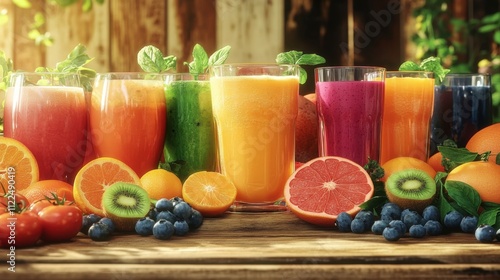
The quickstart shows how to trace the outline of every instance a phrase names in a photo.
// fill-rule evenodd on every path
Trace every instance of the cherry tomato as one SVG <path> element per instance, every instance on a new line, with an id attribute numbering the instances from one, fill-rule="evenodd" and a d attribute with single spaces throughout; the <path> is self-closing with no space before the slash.
<path id="1" fill-rule="evenodd" d="M 77 206 L 69 205 L 52 205 L 44 208 L 38 212 L 38 215 L 42 225 L 42 233 L 41 240 L 48 242 L 60 242 L 67 241 L 77 235 L 81 228 L 82 224 L 82 219 L 83 213 Z"/>
<path id="2" fill-rule="evenodd" d="M 15 247 L 15 248 L 35 245 L 40 238 L 42 233 L 42 226 L 41 222 L 36 214 L 30 211 L 25 211 L 21 213 L 4 213 L 0 215 L 0 246 L 6 248 Z"/>
<path id="3" fill-rule="evenodd" d="M 12 194 L 6 193 L 4 193 L 0 198 L 0 214 L 5 212 L 14 211 L 18 212 L 23 209 L 28 208 L 30 204 L 29 200 L 23 195 L 18 193 L 15 193 L 13 197 Z M 15 206 L 17 203 L 17 207 Z"/>
<path id="4" fill-rule="evenodd" d="M 55 201 L 56 200 L 42 199 L 44 200 L 39 200 L 30 204 L 29 210 L 37 214 L 42 210 L 47 207 L 49 206 L 66 205 L 74 205 L 74 202 L 70 201 L 63 200 L 59 200 Z"/>

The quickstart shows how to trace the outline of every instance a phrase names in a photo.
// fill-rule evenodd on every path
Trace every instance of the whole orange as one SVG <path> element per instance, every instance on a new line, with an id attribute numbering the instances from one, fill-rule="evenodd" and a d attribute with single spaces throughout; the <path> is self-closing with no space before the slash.
<path id="1" fill-rule="evenodd" d="M 317 116 L 316 105 L 311 101 L 307 99 L 303 96 L 299 95 L 298 100 L 298 114 L 295 125 L 295 160 L 299 162 L 307 162 L 312 159 L 318 157 L 318 128 L 319 122 Z"/>
<path id="2" fill-rule="evenodd" d="M 31 203 L 40 200 L 45 199 L 45 196 L 52 197 L 52 193 L 55 193 L 58 197 L 63 198 L 69 201 L 74 201 L 73 192 L 73 186 L 63 181 L 57 180 L 41 180 L 31 184 L 29 187 L 18 192 L 25 196 Z"/>
<path id="3" fill-rule="evenodd" d="M 437 172 L 445 172 L 444 166 L 442 164 L 442 154 L 441 152 L 438 152 L 428 158 L 427 163 Z"/>
<path id="4" fill-rule="evenodd" d="M 500 123 L 496 123 L 482 129 L 477 132 L 471 137 L 466 145 L 467 149 L 472 152 L 483 153 L 489 151 L 491 152 L 489 159 L 489 161 L 494 162 L 498 153 L 500 152 Z"/>
<path id="5" fill-rule="evenodd" d="M 176 197 L 182 197 L 182 183 L 180 179 L 173 173 L 164 169 L 154 169 L 147 172 L 140 178 L 141 186 L 146 190 L 148 194 L 151 199 L 158 200 L 162 198 L 170 199 Z"/>
<path id="6" fill-rule="evenodd" d="M 409 169 L 418 169 L 423 171 L 433 178 L 434 178 L 436 174 L 436 170 L 430 165 L 426 162 L 422 160 L 416 158 L 410 157 L 398 157 L 390 160 L 386 162 L 381 166 L 384 170 L 384 176 L 381 181 L 385 182 L 390 175 L 398 171 Z"/>
<path id="7" fill-rule="evenodd" d="M 491 162 L 477 161 L 473 161 L 462 164 L 452 170 L 448 175 L 446 181 L 458 181 L 466 183 L 477 191 L 483 201 L 496 203 L 500 204 L 500 165 Z"/>

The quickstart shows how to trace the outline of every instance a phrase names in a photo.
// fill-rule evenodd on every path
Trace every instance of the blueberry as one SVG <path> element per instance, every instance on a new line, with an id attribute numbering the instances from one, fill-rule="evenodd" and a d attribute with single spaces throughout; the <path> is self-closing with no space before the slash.
<path id="1" fill-rule="evenodd" d="M 394 220 L 390 222 L 389 221 L 389 226 L 396 228 L 400 233 L 400 237 L 404 236 L 407 230 L 406 226 L 403 221 L 399 220 Z"/>
<path id="2" fill-rule="evenodd" d="M 158 219 L 156 217 L 158 213 L 157 209 L 155 208 L 151 208 L 147 215 L 147 217 L 148 217 L 154 220 Z"/>
<path id="3" fill-rule="evenodd" d="M 500 229 L 498 229 L 496 233 L 496 237 L 497 241 L 500 241 Z"/>
<path id="4" fill-rule="evenodd" d="M 101 219 L 101 217 L 95 214 L 90 214 L 88 215 L 84 215 L 82 218 L 82 226 L 80 230 L 80 232 L 81 232 L 87 235 L 88 233 L 88 231 L 91 225 L 97 222 Z"/>
<path id="5" fill-rule="evenodd" d="M 426 230 L 424 226 L 420 224 L 415 224 L 410 227 L 409 232 L 410 237 L 417 238 L 421 238 L 425 236 L 426 234 Z"/>
<path id="6" fill-rule="evenodd" d="M 98 222 L 92 224 L 89 229 L 88 232 L 89 237 L 94 241 L 102 241 L 107 240 L 110 236 L 110 232 L 106 224 Z"/>
<path id="7" fill-rule="evenodd" d="M 371 230 L 374 234 L 378 235 L 382 235 L 383 231 L 389 224 L 389 223 L 383 220 L 378 220 L 376 221 L 375 221 L 371 228 Z"/>
<path id="8" fill-rule="evenodd" d="M 436 236 L 441 234 L 442 232 L 442 226 L 440 222 L 438 221 L 430 220 L 425 223 L 424 227 L 426 231 L 427 235 L 432 236 Z"/>
<path id="9" fill-rule="evenodd" d="M 453 231 L 455 230 L 459 230 L 460 228 L 460 224 L 463 218 L 463 215 L 459 212 L 455 210 L 454 210 L 447 213 L 444 218 L 444 226 L 448 229 Z"/>
<path id="10" fill-rule="evenodd" d="M 422 216 L 421 218 L 420 214 L 415 211 L 410 211 L 404 216 L 404 220 L 403 221 L 407 229 L 414 225 L 420 224 L 421 222 Z"/>
<path id="11" fill-rule="evenodd" d="M 401 213 L 400 220 L 401 220 L 403 221 L 406 214 L 410 213 L 412 210 L 410 209 L 404 209 L 404 211 L 403 209 Z"/>
<path id="12" fill-rule="evenodd" d="M 371 228 L 374 222 L 374 216 L 373 212 L 364 210 L 361 211 L 356 214 L 356 215 L 354 219 L 359 219 L 363 221 L 365 230 L 367 230 Z"/>
<path id="13" fill-rule="evenodd" d="M 202 215 L 198 210 L 192 209 L 192 213 L 188 220 L 187 221 L 190 230 L 193 230 L 199 228 L 202 224 L 204 219 Z"/>
<path id="14" fill-rule="evenodd" d="M 495 230 L 492 226 L 488 225 L 480 225 L 475 231 L 475 236 L 478 241 L 485 243 L 489 243 L 494 241 L 495 237 Z"/>
<path id="15" fill-rule="evenodd" d="M 382 234 L 385 239 L 389 241 L 395 241 L 399 240 L 402 236 L 400 230 L 397 228 L 393 226 L 390 225 L 384 229 Z"/>
<path id="16" fill-rule="evenodd" d="M 155 207 L 157 212 L 166 211 L 172 211 L 173 209 L 173 202 L 170 200 L 165 198 L 161 198 L 156 202 Z"/>
<path id="17" fill-rule="evenodd" d="M 153 229 L 153 234 L 155 238 L 165 240 L 171 238 L 174 232 L 174 227 L 172 223 L 164 219 L 160 219 L 154 224 Z"/>
<path id="18" fill-rule="evenodd" d="M 168 211 L 162 211 L 158 213 L 156 217 L 156 221 L 158 221 L 162 219 L 166 220 L 172 223 L 173 224 L 178 219 L 172 212 Z"/>
<path id="19" fill-rule="evenodd" d="M 474 216 L 466 216 L 461 220 L 460 227 L 463 233 L 474 233 L 477 227 L 478 222 L 478 218 Z"/>
<path id="20" fill-rule="evenodd" d="M 422 215 L 423 219 L 428 220 L 440 221 L 440 213 L 438 207 L 434 206 L 436 205 L 431 205 L 429 206 L 428 206 L 423 210 Z"/>
<path id="21" fill-rule="evenodd" d="M 186 235 L 189 231 L 189 227 L 188 223 L 184 220 L 179 220 L 174 223 L 174 234 L 180 236 Z"/>
<path id="22" fill-rule="evenodd" d="M 364 233 L 366 229 L 365 227 L 365 223 L 363 220 L 359 219 L 353 219 L 351 223 L 351 231 L 354 233 Z"/>
<path id="23" fill-rule="evenodd" d="M 110 230 L 110 234 L 114 232 L 116 228 L 114 223 L 110 218 L 104 217 L 100 219 L 99 222 L 102 223 L 106 224 L 108 227 L 109 232 Z"/>
<path id="24" fill-rule="evenodd" d="M 185 202 L 184 201 L 181 197 L 175 197 L 171 199 L 173 205 L 175 208 L 175 205 L 181 202 Z"/>
<path id="25" fill-rule="evenodd" d="M 183 201 L 176 204 L 175 205 L 173 209 L 173 214 L 179 218 L 182 219 L 186 220 L 190 217 L 192 213 L 192 209 L 190 205 L 187 203 Z"/>
<path id="26" fill-rule="evenodd" d="M 336 225 L 339 231 L 343 232 L 347 232 L 351 231 L 351 224 L 352 220 L 351 216 L 347 213 L 345 212 L 341 212 L 338 216 L 337 218 Z"/>
<path id="27" fill-rule="evenodd" d="M 153 227 L 156 221 L 148 217 L 146 217 L 138 220 L 135 225 L 135 229 L 136 233 L 142 236 L 146 236 L 154 234 L 153 233 Z"/>
<path id="28" fill-rule="evenodd" d="M 381 217 L 384 217 L 384 220 L 397 220 L 401 219 L 401 214 L 402 210 L 401 209 L 397 204 L 388 202 L 390 203 L 385 203 L 381 210 L 381 214 L 380 212 Z"/>

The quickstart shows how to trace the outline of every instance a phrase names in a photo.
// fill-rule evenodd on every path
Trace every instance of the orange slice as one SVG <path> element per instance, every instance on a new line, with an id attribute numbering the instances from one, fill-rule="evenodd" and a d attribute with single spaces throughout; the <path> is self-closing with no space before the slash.
<path id="1" fill-rule="evenodd" d="M 218 216 L 224 213 L 235 202 L 237 190 L 233 183 L 225 176 L 217 172 L 200 171 L 189 176 L 184 183 L 182 189 L 182 195 L 184 200 L 192 207 L 200 212 L 203 216 L 210 217 Z"/>
<path id="2" fill-rule="evenodd" d="M 136 173 L 127 165 L 121 161 L 110 157 L 101 157 L 88 162 L 76 175 L 73 188 L 73 195 L 77 206 L 86 214 L 96 214 L 102 217 L 104 213 L 101 205 L 103 193 L 108 187 L 117 182 L 123 182 L 132 183 L 140 186 L 140 179 Z"/>
<path id="3" fill-rule="evenodd" d="M 372 197 L 374 190 L 374 185 L 369 175 L 363 168 L 363 167 L 352 161 L 344 158 L 332 156 L 315 158 L 297 169 L 290 177 L 285 186 L 284 194 L 286 203 L 291 212 L 301 219 L 310 223 L 321 226 L 333 226 L 339 213 L 346 212 L 352 216 L 361 210 L 359 205 L 368 200 Z"/>
<path id="4" fill-rule="evenodd" d="M 12 138 L 4 137 L 0 137 L 0 192 L 2 192 L 1 185 L 6 191 L 8 190 L 9 180 L 12 179 L 11 182 L 15 182 L 15 190 L 18 191 L 28 188 L 33 183 L 39 180 L 39 169 L 35 158 L 31 151 L 23 144 L 19 141 Z"/>

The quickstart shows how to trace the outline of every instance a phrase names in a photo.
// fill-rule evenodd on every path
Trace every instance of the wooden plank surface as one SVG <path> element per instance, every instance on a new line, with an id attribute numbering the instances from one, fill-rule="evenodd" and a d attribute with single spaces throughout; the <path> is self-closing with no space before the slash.
<path id="1" fill-rule="evenodd" d="M 206 219 L 201 228 L 182 237 L 175 236 L 170 240 L 163 241 L 150 237 L 142 237 L 132 234 L 120 234 L 105 242 L 95 242 L 81 234 L 71 242 L 16 250 L 16 275 L 28 276 L 35 271 L 38 279 L 72 279 L 85 273 L 87 279 L 102 279 L 118 273 L 118 279 L 132 279 L 124 276 L 136 277 L 140 279 L 157 279 L 157 272 L 176 273 L 177 278 L 210 278 L 214 279 L 233 278 L 280 278 L 288 275 L 285 279 L 305 279 L 322 278 L 328 275 L 350 276 L 350 278 L 383 278 L 394 273 L 412 278 L 418 270 L 418 276 L 433 276 L 437 273 L 454 279 L 467 276 L 494 279 L 500 275 L 500 243 L 483 244 L 475 240 L 472 234 L 456 233 L 422 239 L 404 238 L 397 242 L 386 242 L 383 237 L 367 233 L 363 234 L 343 233 L 330 229 L 319 228 L 301 221 L 289 212 L 260 214 L 245 214 L 231 213 L 219 218 Z M 4 268 L 0 272 L 1 280 L 7 272 Z"/>

